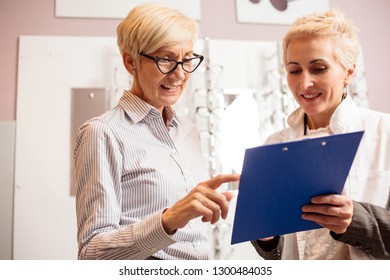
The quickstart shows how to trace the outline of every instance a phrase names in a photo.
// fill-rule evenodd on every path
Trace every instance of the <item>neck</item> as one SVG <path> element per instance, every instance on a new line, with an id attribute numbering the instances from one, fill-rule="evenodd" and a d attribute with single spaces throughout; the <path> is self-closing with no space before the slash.
<path id="1" fill-rule="evenodd" d="M 323 127 L 324 128 L 329 125 L 330 119 L 330 118 L 326 121 L 316 122 L 316 120 L 317 119 L 309 117 L 305 112 L 304 119 L 304 135 L 307 135 L 307 131 L 308 129 L 313 130 L 318 129 Z"/>
<path id="2" fill-rule="evenodd" d="M 305 136 L 306 134 L 307 125 L 310 130 L 313 130 L 326 127 L 330 124 L 330 120 L 333 114 L 336 109 L 345 98 L 346 96 L 347 95 L 343 93 L 340 103 L 335 107 L 330 109 L 322 114 L 311 115 L 311 116 L 305 113 L 304 118 L 304 128 Z"/>
<path id="3" fill-rule="evenodd" d="M 169 127 L 170 124 L 174 116 L 174 112 L 171 107 L 167 106 L 166 106 L 162 108 L 162 117 L 166 126 Z"/>
<path id="4" fill-rule="evenodd" d="M 323 128 L 329 125 L 330 121 L 330 118 L 320 119 L 313 118 L 309 116 L 307 118 L 307 123 L 306 123 L 310 130 L 311 129 L 316 129 Z"/>

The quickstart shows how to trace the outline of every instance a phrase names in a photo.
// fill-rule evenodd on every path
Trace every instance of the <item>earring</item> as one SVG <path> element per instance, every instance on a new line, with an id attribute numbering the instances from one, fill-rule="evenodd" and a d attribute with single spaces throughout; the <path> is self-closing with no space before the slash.
<path id="1" fill-rule="evenodd" d="M 346 87 L 345 85 L 343 89 L 342 100 L 345 99 L 345 98 L 347 95 L 349 91 L 349 88 L 347 84 Z"/>
<path id="2" fill-rule="evenodd" d="M 134 63 L 131 64 L 131 69 L 134 74 L 136 74 L 136 71 L 137 73 L 136 67 Z"/>

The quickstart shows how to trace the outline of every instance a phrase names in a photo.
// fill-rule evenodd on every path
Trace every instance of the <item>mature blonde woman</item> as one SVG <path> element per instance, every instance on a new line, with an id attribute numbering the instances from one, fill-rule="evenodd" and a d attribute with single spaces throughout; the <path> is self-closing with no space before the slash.
<path id="1" fill-rule="evenodd" d="M 171 106 L 178 101 L 192 72 L 201 64 L 203 57 L 193 52 L 193 45 L 197 35 L 197 23 L 177 10 L 153 4 L 143 4 L 133 9 L 117 28 L 117 39 L 125 67 L 132 76 L 133 83 L 130 90 L 125 91 L 117 107 L 98 117 L 87 122 L 81 127 L 76 141 L 75 158 L 77 185 L 77 194 L 76 198 L 78 231 L 79 259 L 208 259 L 204 222 L 216 223 L 221 217 L 226 219 L 231 192 L 219 193 L 215 191 L 222 183 L 239 180 L 238 174 L 220 175 L 205 181 L 206 170 L 200 149 L 198 133 L 192 124 L 176 115 Z"/>
<path id="2" fill-rule="evenodd" d="M 356 27 L 338 11 L 329 11 L 322 14 L 311 14 L 297 19 L 285 36 L 283 42 L 284 60 L 289 88 L 300 107 L 288 117 L 289 127 L 269 137 L 267 143 L 285 142 L 310 137 L 316 137 L 365 130 L 364 135 L 343 191 L 342 195 L 325 195 L 312 198 L 311 204 L 303 207 L 302 218 L 319 223 L 324 228 L 257 240 L 252 243 L 261 256 L 268 259 L 390 259 L 390 214 L 389 210 L 390 196 L 390 115 L 357 107 L 346 90 L 352 79 L 354 72 L 359 48 Z"/>

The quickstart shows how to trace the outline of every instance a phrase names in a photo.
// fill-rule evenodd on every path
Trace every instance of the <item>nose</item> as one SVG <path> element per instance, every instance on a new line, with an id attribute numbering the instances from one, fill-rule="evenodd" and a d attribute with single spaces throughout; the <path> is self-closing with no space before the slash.
<path id="1" fill-rule="evenodd" d="M 177 78 L 178 79 L 183 79 L 187 76 L 185 75 L 190 75 L 190 73 L 185 72 L 182 67 L 182 65 L 177 65 L 175 69 L 168 75 L 173 76 Z"/>
<path id="2" fill-rule="evenodd" d="M 303 73 L 301 77 L 300 84 L 300 89 L 305 90 L 306 90 L 312 86 L 313 86 L 313 81 L 312 76 L 308 73 Z"/>

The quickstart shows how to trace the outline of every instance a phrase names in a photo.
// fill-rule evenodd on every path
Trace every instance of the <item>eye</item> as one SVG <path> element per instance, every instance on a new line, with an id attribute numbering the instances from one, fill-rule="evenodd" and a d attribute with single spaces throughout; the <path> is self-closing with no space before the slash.
<path id="1" fill-rule="evenodd" d="M 186 58 L 182 60 L 184 64 L 188 65 L 192 63 L 193 58 Z"/>
<path id="2" fill-rule="evenodd" d="M 289 69 L 288 72 L 289 74 L 296 75 L 302 72 L 302 70 L 300 69 L 291 68 L 293 69 Z"/>
<path id="3" fill-rule="evenodd" d="M 158 60 L 159 64 L 169 64 L 173 61 L 171 59 L 162 57 L 163 58 L 159 57 Z"/>
<path id="4" fill-rule="evenodd" d="M 327 68 L 325 67 L 316 67 L 311 70 L 311 71 L 316 74 L 320 74 L 326 72 L 327 70 Z"/>
<path id="5" fill-rule="evenodd" d="M 313 63 L 310 68 L 309 67 L 311 73 L 316 74 L 321 74 L 327 71 L 328 70 L 328 66 L 322 63 Z"/>

